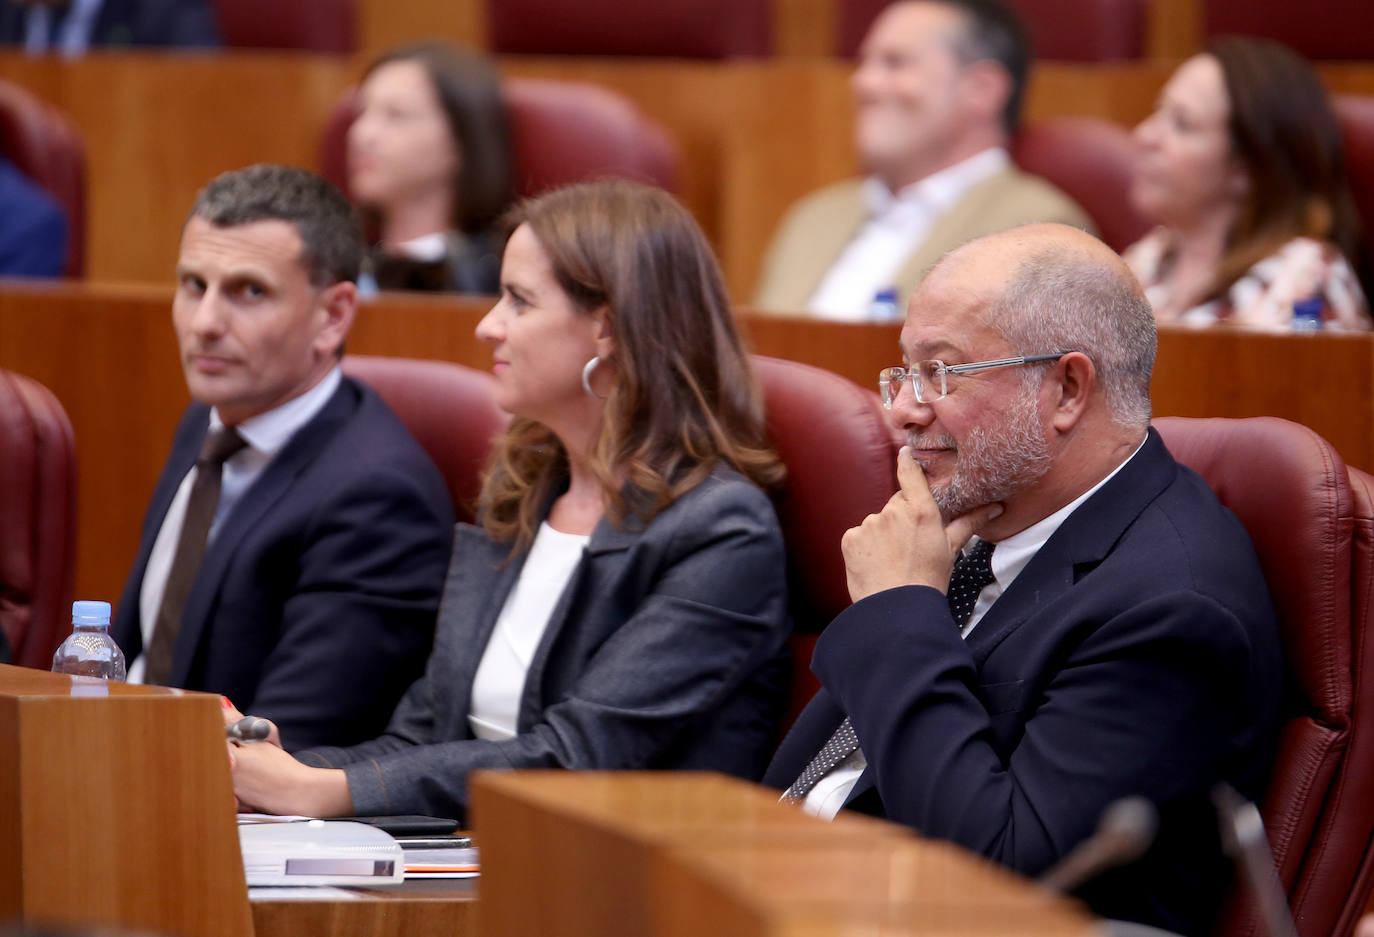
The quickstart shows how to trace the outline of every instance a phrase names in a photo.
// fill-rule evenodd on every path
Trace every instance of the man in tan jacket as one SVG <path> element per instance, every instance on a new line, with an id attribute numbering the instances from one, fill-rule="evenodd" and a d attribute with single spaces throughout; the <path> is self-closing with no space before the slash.
<path id="1" fill-rule="evenodd" d="M 884 9 L 867 34 L 853 78 L 856 150 L 868 177 L 842 181 L 808 195 L 790 209 L 771 244 L 753 304 L 761 310 L 851 321 L 867 320 L 876 295 L 893 290 L 898 318 L 912 289 L 941 255 L 972 238 L 1034 221 L 1057 221 L 1091 230 L 1092 224 L 1077 204 L 1048 183 L 1013 167 L 1006 149 L 1018 122 L 1030 57 L 1025 31 L 1017 16 L 999 0 L 898 0 Z"/>

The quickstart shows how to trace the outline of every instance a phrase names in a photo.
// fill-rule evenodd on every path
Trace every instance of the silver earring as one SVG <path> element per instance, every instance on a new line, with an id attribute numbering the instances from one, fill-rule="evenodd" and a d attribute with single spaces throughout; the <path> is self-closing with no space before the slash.
<path id="1" fill-rule="evenodd" d="M 592 373 L 599 364 L 600 360 L 598 356 L 593 356 L 584 366 L 581 373 L 581 382 L 584 389 L 588 395 L 597 399 L 606 399 L 601 395 L 597 394 L 592 387 L 590 381 Z"/>

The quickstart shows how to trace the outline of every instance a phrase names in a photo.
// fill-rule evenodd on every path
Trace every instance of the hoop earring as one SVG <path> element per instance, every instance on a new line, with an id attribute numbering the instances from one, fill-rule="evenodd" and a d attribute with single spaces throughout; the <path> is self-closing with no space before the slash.
<path id="1" fill-rule="evenodd" d="M 592 387 L 590 381 L 592 373 L 599 364 L 600 360 L 598 356 L 593 356 L 584 366 L 581 373 L 581 383 L 586 393 L 590 396 L 597 399 L 606 399 L 601 395 L 597 394 Z"/>

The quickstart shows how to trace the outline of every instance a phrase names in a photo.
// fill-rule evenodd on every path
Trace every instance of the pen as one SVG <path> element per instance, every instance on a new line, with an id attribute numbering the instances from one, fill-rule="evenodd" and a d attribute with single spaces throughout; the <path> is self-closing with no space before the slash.
<path id="1" fill-rule="evenodd" d="M 259 717 L 247 716 L 225 727 L 228 739 L 246 743 L 262 741 L 269 737 L 271 730 L 271 725 L 269 721 Z"/>

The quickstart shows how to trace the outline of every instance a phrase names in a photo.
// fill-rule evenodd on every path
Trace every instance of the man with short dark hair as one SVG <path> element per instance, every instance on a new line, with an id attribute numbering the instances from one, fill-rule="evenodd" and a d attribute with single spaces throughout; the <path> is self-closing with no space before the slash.
<path id="1" fill-rule="evenodd" d="M 753 303 L 762 310 L 855 321 L 865 319 L 878 294 L 894 295 L 899 309 L 926 271 L 942 254 L 969 239 L 1032 221 L 1055 221 L 1090 229 L 1088 217 L 1069 198 L 1043 180 L 1019 172 L 1006 152 L 1018 124 L 1030 59 L 1029 43 L 1017 15 L 1000 0 L 898 0 L 881 11 L 864 41 L 851 83 L 855 104 L 855 144 L 866 178 L 846 180 L 824 188 L 800 200 L 784 219 L 767 254 Z"/>
<path id="2" fill-rule="evenodd" d="M 342 375 L 338 361 L 355 315 L 362 240 L 352 209 L 335 187 L 305 170 L 264 164 L 221 175 L 200 193 L 183 230 L 172 315 L 187 384 L 194 401 L 181 423 L 146 517 L 139 554 L 117 611 L 112 633 L 130 660 L 130 680 L 222 693 L 242 709 L 275 721 L 288 748 L 359 742 L 380 734 L 401 694 L 420 673 L 427 656 L 450 546 L 453 509 L 441 475 L 396 417 L 369 388 Z"/>
<path id="3" fill-rule="evenodd" d="M 1150 424 L 1149 384 L 1156 346 L 1152 311 L 1127 267 L 1100 240 L 1062 225 L 1035 225 L 975 240 L 942 260 L 914 294 L 900 338 L 903 366 L 882 373 L 883 398 L 908 438 L 897 463 L 901 491 L 842 540 L 853 604 L 819 638 L 812 665 L 823 686 L 780 747 L 765 779 L 814 814 L 831 818 L 842 807 L 874 813 L 964 846 L 1030 876 L 1043 872 L 1092 832 L 1107 805 L 1127 796 L 1142 795 L 1158 805 L 1162 825 L 1152 849 L 1135 865 L 1103 875 L 1081 891 L 1096 912 L 1188 934 L 1207 932 L 1225 891 L 1226 870 L 1208 794 L 1222 780 L 1254 799 L 1264 788 L 1274 749 L 1282 674 L 1276 621 L 1259 564 L 1245 530 L 1197 475 L 1175 462 Z"/>

